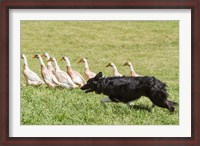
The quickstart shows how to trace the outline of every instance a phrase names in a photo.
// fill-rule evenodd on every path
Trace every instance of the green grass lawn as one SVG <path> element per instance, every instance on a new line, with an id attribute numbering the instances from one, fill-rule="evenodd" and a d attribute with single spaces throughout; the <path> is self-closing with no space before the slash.
<path id="1" fill-rule="evenodd" d="M 58 59 L 64 56 L 68 56 L 74 69 L 78 71 L 83 75 L 83 64 L 77 64 L 78 60 L 82 57 L 87 57 L 89 64 L 91 70 L 97 73 L 101 71 L 107 76 L 111 76 L 112 72 L 111 68 L 106 68 L 107 63 L 112 62 L 116 65 L 120 73 L 125 75 L 129 75 L 129 68 L 122 66 L 125 61 L 131 61 L 137 73 L 143 75 L 154 76 L 168 84 L 169 98 L 175 102 L 179 102 L 179 26 L 178 21 L 21 21 L 21 52 L 27 56 L 29 67 L 41 77 L 39 60 L 35 59 L 31 59 L 33 55 L 47 52 L 52 56 Z M 166 109 L 156 107 L 150 112 L 149 110 L 152 104 L 148 98 L 142 97 L 138 100 L 133 102 L 135 107 L 129 109 L 124 103 L 107 103 L 106 106 L 101 105 L 100 99 L 105 97 L 105 95 L 98 95 L 94 93 L 90 93 L 86 94 L 79 89 L 75 89 L 71 90 L 55 88 L 49 88 L 45 85 L 38 87 L 25 86 L 25 80 L 22 73 L 23 67 L 23 62 L 21 59 L 21 124 L 24 125 L 175 125 L 179 124 L 179 109 L 177 105 L 175 112 L 171 113 Z M 58 62 L 62 70 L 66 71 L 65 62 Z"/>

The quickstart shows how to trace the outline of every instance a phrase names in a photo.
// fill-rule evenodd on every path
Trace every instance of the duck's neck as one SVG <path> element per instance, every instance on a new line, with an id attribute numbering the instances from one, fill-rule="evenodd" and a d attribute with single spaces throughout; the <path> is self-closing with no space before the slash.
<path id="1" fill-rule="evenodd" d="M 39 59 L 41 66 L 45 66 L 45 65 L 41 57 L 39 57 Z"/>
<path id="2" fill-rule="evenodd" d="M 72 72 L 72 70 L 71 66 L 66 66 L 67 70 L 68 73 Z"/>
<path id="3" fill-rule="evenodd" d="M 48 63 L 47 61 L 47 66 L 52 67 L 52 65 L 50 61 Z M 49 55 L 46 56 L 47 58 L 48 61 L 50 58 L 50 56 Z"/>
<path id="4" fill-rule="evenodd" d="M 55 67 L 56 70 L 60 70 L 60 66 L 59 68 L 58 64 L 56 60 L 54 61 Z"/>
<path id="5" fill-rule="evenodd" d="M 26 57 L 24 57 L 24 69 L 29 69 Z"/>
<path id="6" fill-rule="evenodd" d="M 67 67 L 71 67 L 71 63 L 70 63 L 69 59 L 66 59 L 66 65 Z"/>
<path id="7" fill-rule="evenodd" d="M 66 59 L 66 62 L 67 72 L 71 72 L 72 71 L 71 64 L 69 60 L 70 59 Z"/>
<path id="8" fill-rule="evenodd" d="M 118 70 L 114 64 L 112 67 L 113 69 L 114 74 L 115 73 L 119 73 Z"/>
<path id="9" fill-rule="evenodd" d="M 134 74 L 136 74 L 136 72 L 134 70 L 132 65 L 130 65 L 130 72 Z"/>
<path id="10" fill-rule="evenodd" d="M 88 63 L 85 59 L 84 64 L 84 69 L 87 70 L 89 69 Z"/>
<path id="11" fill-rule="evenodd" d="M 53 68 L 52 64 L 50 63 L 52 62 L 48 62 L 47 64 L 48 68 Z"/>

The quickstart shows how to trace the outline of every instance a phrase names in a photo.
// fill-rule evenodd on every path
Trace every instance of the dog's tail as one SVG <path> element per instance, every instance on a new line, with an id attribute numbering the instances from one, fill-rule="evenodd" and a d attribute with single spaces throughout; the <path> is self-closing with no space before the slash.
<path id="1" fill-rule="evenodd" d="M 175 102 L 169 100 L 166 100 L 167 109 L 171 112 L 173 112 L 175 109 L 174 105 L 179 105 L 177 104 L 179 103 Z"/>
<path id="2" fill-rule="evenodd" d="M 179 105 L 179 103 L 178 102 L 170 101 L 174 104 L 172 105 Z"/>

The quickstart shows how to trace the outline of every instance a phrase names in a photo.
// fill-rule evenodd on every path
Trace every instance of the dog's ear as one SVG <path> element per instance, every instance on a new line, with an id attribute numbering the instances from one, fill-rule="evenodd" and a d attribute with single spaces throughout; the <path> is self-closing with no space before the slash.
<path id="1" fill-rule="evenodd" d="M 99 72 L 95 77 L 95 79 L 98 79 L 102 77 L 103 76 L 102 72 Z"/>

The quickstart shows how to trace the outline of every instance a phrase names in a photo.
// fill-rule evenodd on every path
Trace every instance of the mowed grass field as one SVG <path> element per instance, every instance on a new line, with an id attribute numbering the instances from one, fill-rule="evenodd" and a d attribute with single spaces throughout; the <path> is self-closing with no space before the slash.
<path id="1" fill-rule="evenodd" d="M 80 72 L 83 76 L 83 64 L 77 64 L 78 60 L 82 57 L 87 57 L 89 65 L 91 70 L 97 73 L 102 71 L 105 76 L 112 76 L 112 69 L 104 67 L 110 62 L 114 62 L 120 73 L 129 76 L 129 68 L 123 66 L 125 61 L 131 61 L 137 73 L 146 76 L 154 76 L 164 82 L 168 85 L 169 99 L 179 103 L 179 26 L 178 21 L 21 21 L 21 52 L 27 56 L 29 67 L 41 77 L 39 59 L 32 59 L 33 55 L 47 52 L 58 60 L 63 56 L 69 57 L 73 69 Z M 71 90 L 55 88 L 47 88 L 46 84 L 39 87 L 25 86 L 25 80 L 23 74 L 23 60 L 21 60 L 21 124 L 24 125 L 175 125 L 179 124 L 179 107 L 175 105 L 176 111 L 171 113 L 166 109 L 156 107 L 149 111 L 152 104 L 148 98 L 142 97 L 138 100 L 133 102 L 134 108 L 128 108 L 124 103 L 106 103 L 106 107 L 100 103 L 100 99 L 105 97 L 105 95 L 98 95 L 94 93 L 90 93 L 86 94 L 79 89 L 75 89 Z M 66 71 L 65 62 L 57 62 L 62 70 Z"/>

